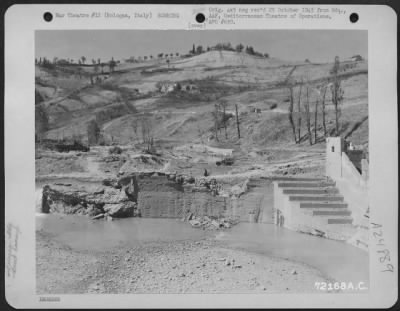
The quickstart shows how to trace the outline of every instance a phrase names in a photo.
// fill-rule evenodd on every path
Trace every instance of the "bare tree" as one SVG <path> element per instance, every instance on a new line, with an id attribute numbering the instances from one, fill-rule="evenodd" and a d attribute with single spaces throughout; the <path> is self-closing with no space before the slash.
<path id="1" fill-rule="evenodd" d="M 138 127 L 138 123 L 137 120 L 132 120 L 131 122 L 131 126 L 133 130 L 134 135 L 135 139 L 138 135 L 137 134 Z"/>
<path id="2" fill-rule="evenodd" d="M 222 109 L 222 118 L 223 128 L 224 126 L 225 139 L 228 139 L 227 128 L 227 116 L 226 111 L 227 103 L 226 101 L 222 101 L 220 102 L 220 106 Z"/>
<path id="3" fill-rule="evenodd" d="M 308 131 L 309 141 L 310 145 L 312 145 L 312 140 L 311 125 L 311 121 L 310 106 L 309 97 L 310 87 L 308 84 L 306 87 L 306 100 L 304 105 L 305 107 L 306 119 L 307 133 Z"/>
<path id="4" fill-rule="evenodd" d="M 219 105 L 217 104 L 215 104 L 215 110 L 213 111 L 214 127 L 214 132 L 216 141 L 220 140 L 218 139 L 219 121 L 219 113 L 220 115 L 219 109 Z"/>
<path id="5" fill-rule="evenodd" d="M 297 101 L 298 114 L 297 127 L 298 125 L 297 131 L 298 129 L 298 138 L 297 143 L 300 143 L 301 137 L 301 113 L 302 115 L 301 106 L 301 101 L 302 91 L 303 81 L 301 81 L 299 89 L 298 102 Z"/>
<path id="6" fill-rule="evenodd" d="M 41 142 L 45 134 L 45 133 L 49 128 L 49 118 L 47 113 L 45 109 L 41 104 L 35 106 L 35 130 L 37 139 Z"/>
<path id="7" fill-rule="evenodd" d="M 314 120 L 314 142 L 316 145 L 317 141 L 317 128 L 318 122 L 317 124 L 318 113 L 319 97 L 318 95 L 317 98 L 315 102 Z"/>
<path id="8" fill-rule="evenodd" d="M 291 125 L 293 133 L 294 138 L 294 142 L 297 143 L 296 131 L 294 122 L 293 118 L 294 102 L 294 94 L 293 85 L 291 84 L 288 86 L 290 99 L 289 106 L 289 121 Z"/>
<path id="9" fill-rule="evenodd" d="M 335 113 L 335 131 L 337 136 L 339 136 L 340 124 L 339 125 L 340 120 L 341 110 L 341 104 L 343 100 L 344 91 L 343 90 L 341 86 L 341 81 L 338 74 L 340 65 L 339 58 L 340 57 L 336 56 L 335 59 L 334 65 L 331 71 L 333 76 L 332 79 L 331 89 L 332 101 L 334 107 Z"/>
<path id="10" fill-rule="evenodd" d="M 324 133 L 324 137 L 326 137 L 327 136 L 326 121 L 325 102 L 326 94 L 327 90 L 327 86 L 325 85 L 322 89 L 321 107 L 322 109 L 322 121 Z"/>
<path id="11" fill-rule="evenodd" d="M 241 138 L 240 131 L 240 125 L 238 111 L 238 106 L 239 105 L 235 104 L 236 118 L 237 131 L 239 140 Z"/>
<path id="12" fill-rule="evenodd" d="M 95 121 L 97 120 L 91 120 L 88 124 L 87 128 L 87 132 L 88 140 L 89 145 L 96 144 L 98 143 L 100 136 L 100 129 L 98 123 Z"/>
<path id="13" fill-rule="evenodd" d="M 142 138 L 143 142 L 146 146 L 147 151 L 151 151 L 154 145 L 154 134 L 153 123 L 151 119 L 149 118 L 145 118 L 145 117 L 141 119 L 141 130 Z"/>
<path id="14" fill-rule="evenodd" d="M 112 58 L 108 63 L 109 68 L 109 72 L 110 74 L 113 73 L 117 64 L 113 57 Z"/>

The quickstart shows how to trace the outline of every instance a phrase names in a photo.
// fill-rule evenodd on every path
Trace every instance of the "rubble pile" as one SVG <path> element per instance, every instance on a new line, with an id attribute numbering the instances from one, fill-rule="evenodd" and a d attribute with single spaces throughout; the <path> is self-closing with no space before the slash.
<path id="1" fill-rule="evenodd" d="M 190 213 L 185 217 L 181 220 L 189 222 L 190 225 L 195 228 L 200 228 L 204 230 L 213 230 L 228 229 L 235 225 L 239 222 L 237 219 L 229 218 L 231 217 L 223 218 L 219 218 L 211 216 L 197 216 L 192 213 Z"/>
<path id="2" fill-rule="evenodd" d="M 48 213 L 56 213 L 71 214 L 86 215 L 96 219 L 104 218 L 108 220 L 115 218 L 136 217 L 140 217 L 140 213 L 137 202 L 137 195 L 132 179 L 131 183 L 122 187 L 112 183 L 107 184 L 108 187 L 99 188 L 98 190 L 90 192 L 82 190 L 70 189 L 66 188 L 66 185 L 60 186 L 55 185 L 51 187 L 47 184 L 43 189 L 42 194 L 42 198 L 39 212 Z"/>

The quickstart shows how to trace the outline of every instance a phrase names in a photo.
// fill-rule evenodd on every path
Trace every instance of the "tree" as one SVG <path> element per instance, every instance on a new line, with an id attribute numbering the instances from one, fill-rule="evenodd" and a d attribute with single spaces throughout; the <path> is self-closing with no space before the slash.
<path id="1" fill-rule="evenodd" d="M 78 70 L 79 79 L 83 78 L 82 77 L 82 75 L 83 71 L 81 67 L 78 67 L 77 72 Z"/>
<path id="2" fill-rule="evenodd" d="M 240 53 L 242 52 L 244 48 L 243 44 L 239 43 L 236 47 L 236 51 Z"/>
<path id="3" fill-rule="evenodd" d="M 166 61 L 169 69 L 170 64 L 170 60 L 168 59 Z"/>
<path id="4" fill-rule="evenodd" d="M 247 48 L 246 46 L 246 53 L 251 54 L 249 55 L 254 55 L 255 53 L 254 48 L 252 46 L 248 46 Z"/>
<path id="5" fill-rule="evenodd" d="M 157 56 L 159 57 L 157 58 L 163 58 L 164 53 L 163 55 L 163 53 L 159 53 Z"/>
<path id="6" fill-rule="evenodd" d="M 322 121 L 324 133 L 324 137 L 327 137 L 326 120 L 325 103 L 325 99 L 327 90 L 327 86 L 325 85 L 322 90 L 321 109 L 322 107 Z"/>
<path id="7" fill-rule="evenodd" d="M 237 131 L 239 140 L 241 138 L 240 131 L 240 126 L 239 117 L 238 110 L 238 106 L 239 105 L 235 104 L 236 119 Z"/>
<path id="8" fill-rule="evenodd" d="M 215 137 L 216 141 L 220 140 L 218 138 L 219 122 L 219 105 L 217 104 L 215 104 L 215 109 L 213 113 L 214 125 L 214 129 Z"/>
<path id="9" fill-rule="evenodd" d="M 341 80 L 339 77 L 339 73 L 340 63 L 338 55 L 337 57 L 336 55 L 334 65 L 331 71 L 332 73 L 331 93 L 332 103 L 334 107 L 335 115 L 335 131 L 337 136 L 339 136 L 340 124 L 339 125 L 340 120 L 341 110 L 341 104 L 343 100 L 344 91 L 343 90 L 341 86 Z"/>
<path id="10" fill-rule="evenodd" d="M 177 52 L 175 54 L 177 58 L 179 55 L 179 53 Z"/>
<path id="11" fill-rule="evenodd" d="M 93 145 L 98 143 L 100 136 L 100 129 L 96 120 L 91 120 L 88 124 L 87 128 L 87 132 L 88 140 L 89 145 Z"/>
<path id="12" fill-rule="evenodd" d="M 196 53 L 195 44 L 193 44 L 192 51 L 191 53 L 194 54 Z"/>
<path id="13" fill-rule="evenodd" d="M 301 116 L 302 112 L 301 109 L 301 103 L 302 89 L 303 81 L 301 81 L 299 89 L 298 102 L 297 101 L 298 115 L 298 121 L 297 119 L 298 127 L 298 138 L 297 142 L 300 143 L 301 137 Z"/>
<path id="14" fill-rule="evenodd" d="M 266 58 L 269 58 L 269 53 L 264 53 L 264 57 Z"/>
<path id="15" fill-rule="evenodd" d="M 305 104 L 306 122 L 307 130 L 309 138 L 309 142 L 311 146 L 312 144 L 312 139 L 311 126 L 311 122 L 310 105 L 309 96 L 310 88 L 310 87 L 307 83 L 306 90 L 306 99 Z"/>
<path id="16" fill-rule="evenodd" d="M 203 47 L 200 45 L 198 45 L 196 49 L 196 53 L 199 54 L 203 53 Z"/>
<path id="17" fill-rule="evenodd" d="M 289 121 L 292 128 L 294 138 L 294 142 L 297 143 L 296 131 L 293 117 L 294 103 L 294 93 L 293 86 L 291 83 L 288 87 L 289 91 L 289 101 L 290 99 L 289 106 Z"/>
<path id="18" fill-rule="evenodd" d="M 146 149 L 147 151 L 151 151 L 154 145 L 153 128 L 153 123 L 151 119 L 145 117 L 141 119 L 141 128 L 142 140 L 145 145 L 146 145 Z"/>
<path id="19" fill-rule="evenodd" d="M 82 64 L 85 64 L 86 60 L 86 57 L 84 56 L 82 56 L 81 59 Z"/>
<path id="20" fill-rule="evenodd" d="M 316 145 L 317 141 L 317 133 L 318 121 L 317 123 L 318 113 L 319 97 L 319 93 L 315 102 L 314 120 L 314 142 Z"/>
<path id="21" fill-rule="evenodd" d="M 49 130 L 49 119 L 47 113 L 45 109 L 41 104 L 35 106 L 35 135 L 38 139 L 41 142 L 44 137 L 45 133 Z"/>
<path id="22" fill-rule="evenodd" d="M 114 70 L 117 64 L 116 63 L 113 57 L 112 58 L 109 62 L 108 65 L 109 65 L 109 69 L 110 73 L 114 72 Z"/>
<path id="23" fill-rule="evenodd" d="M 222 109 L 222 121 L 224 129 L 225 137 L 225 139 L 228 139 L 227 128 L 227 120 L 226 109 L 227 103 L 226 101 L 222 101 L 220 102 L 220 106 Z"/>

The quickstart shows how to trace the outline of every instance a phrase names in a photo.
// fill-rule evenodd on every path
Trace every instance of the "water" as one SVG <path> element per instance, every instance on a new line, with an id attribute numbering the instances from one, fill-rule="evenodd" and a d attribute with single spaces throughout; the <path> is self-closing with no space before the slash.
<path id="1" fill-rule="evenodd" d="M 368 253 L 344 242 L 326 239 L 300 233 L 270 224 L 259 224 L 241 223 L 232 230 L 219 233 L 217 239 L 225 242 L 232 247 L 253 252 L 296 261 L 301 262 L 318 269 L 318 270 L 340 282 L 353 282 L 354 285 L 359 282 L 364 282 L 365 285 L 369 284 L 369 257 Z"/>
<path id="2" fill-rule="evenodd" d="M 362 281 L 368 286 L 368 253 L 342 242 L 325 239 L 295 232 L 271 224 L 251 223 L 240 223 L 231 229 L 217 234 L 216 238 L 231 247 L 255 253 L 288 259 L 304 263 L 317 269 L 340 282 L 351 282 L 355 284 Z M 95 221 L 83 216 L 73 216 L 42 214 L 37 214 L 36 221 L 37 229 L 51 234 L 53 238 L 77 250 L 105 250 L 124 245 L 136 246 L 146 242 L 165 241 L 196 240 L 215 235 L 215 233 L 198 229 L 191 228 L 189 224 L 175 219 L 132 218 L 117 220 L 109 222 L 101 220 Z"/>
<path id="3" fill-rule="evenodd" d="M 128 218 L 111 221 L 99 220 L 92 220 L 84 216 L 68 216 L 52 214 L 36 214 L 36 228 L 52 235 L 54 239 L 76 250 L 89 250 L 98 251 L 111 249 L 120 245 L 136 246 L 146 242 L 192 240 L 198 240 L 210 236 L 211 232 L 191 228 L 188 224 L 176 219 L 138 218 Z"/>

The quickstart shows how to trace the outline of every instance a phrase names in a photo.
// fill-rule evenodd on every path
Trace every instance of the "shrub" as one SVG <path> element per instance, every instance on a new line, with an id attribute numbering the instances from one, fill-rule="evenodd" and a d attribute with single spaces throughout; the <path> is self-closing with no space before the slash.
<path id="1" fill-rule="evenodd" d="M 112 154 L 121 154 L 122 152 L 122 148 L 121 148 L 118 146 L 113 146 L 115 147 L 111 147 L 109 150 L 109 153 Z"/>

